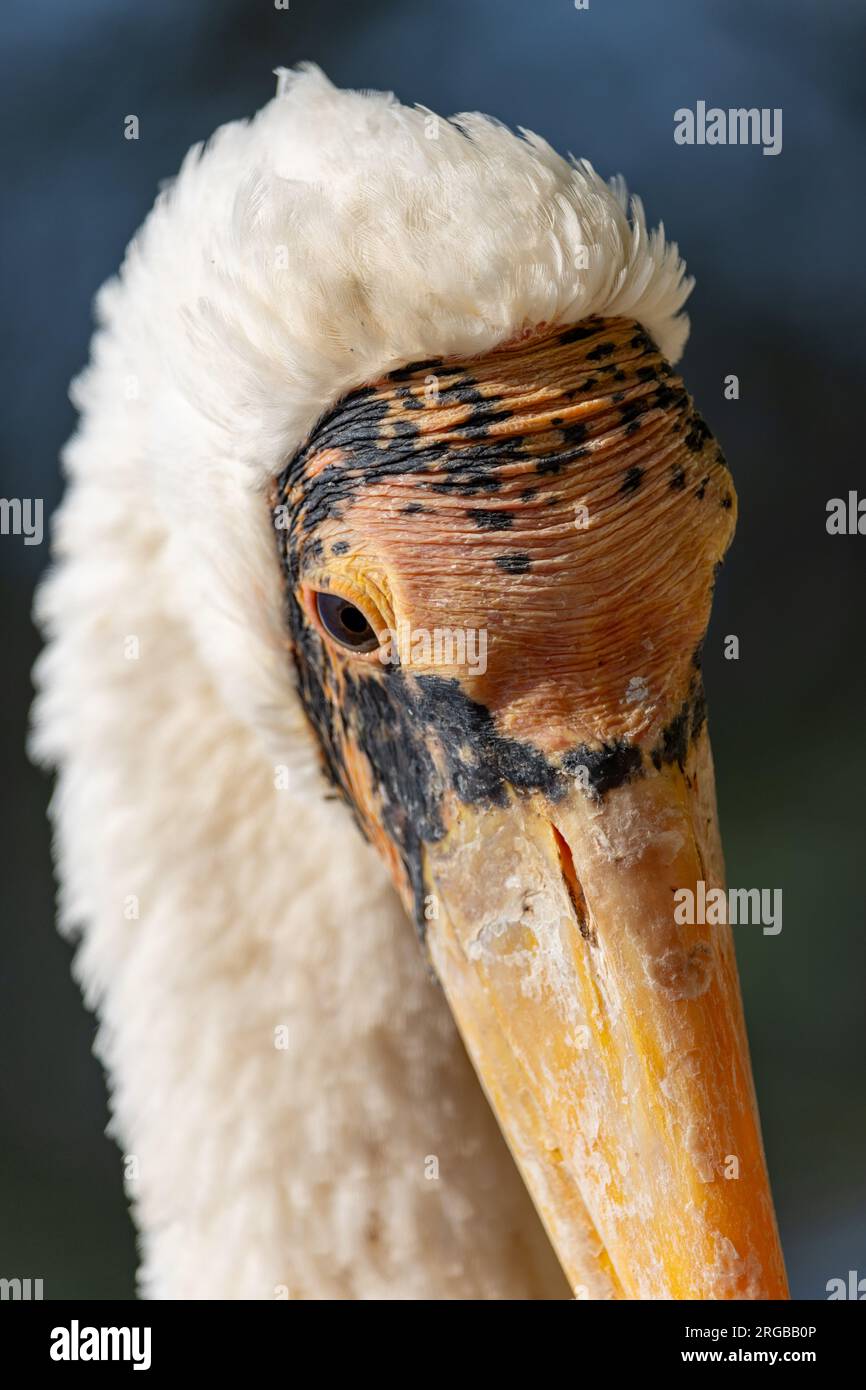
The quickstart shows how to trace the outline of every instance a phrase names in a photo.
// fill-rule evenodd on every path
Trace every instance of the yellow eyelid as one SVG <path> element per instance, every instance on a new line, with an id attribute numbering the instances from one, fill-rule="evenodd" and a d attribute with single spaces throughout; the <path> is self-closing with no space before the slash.
<path id="1" fill-rule="evenodd" d="M 304 584 L 307 611 L 315 620 L 317 625 L 321 630 L 321 623 L 316 612 L 315 596 L 320 593 L 326 593 L 342 598 L 360 611 L 378 638 L 389 630 L 389 626 L 371 599 L 343 576 L 337 577 L 324 574 L 310 576 L 305 579 Z M 328 640 L 333 641 L 330 634 L 325 633 Z"/>
<path id="2" fill-rule="evenodd" d="M 304 578 L 305 588 L 337 594 L 358 607 L 377 634 L 385 630 L 392 630 L 395 626 L 393 609 L 386 582 L 379 581 L 369 574 L 354 573 L 348 566 L 337 571 L 325 570 L 313 571 Z"/>

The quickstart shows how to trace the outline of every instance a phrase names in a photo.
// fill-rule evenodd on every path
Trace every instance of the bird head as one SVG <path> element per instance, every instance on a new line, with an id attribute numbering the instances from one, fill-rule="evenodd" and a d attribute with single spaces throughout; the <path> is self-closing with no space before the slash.
<path id="1" fill-rule="evenodd" d="M 415 362 L 351 393 L 323 418 L 274 483 L 272 501 L 298 687 L 330 778 L 384 858 L 446 992 L 481 1078 L 568 1269 L 576 1203 L 586 1203 L 600 1256 L 621 1297 L 749 1296 L 761 1287 L 775 1245 L 730 944 L 712 927 L 676 924 L 675 894 L 723 879 L 699 658 L 715 577 L 734 528 L 734 490 L 721 450 L 671 366 L 635 319 L 592 317 L 566 328 L 543 325 L 475 359 Z M 581 1288 L 579 1260 L 568 1272 Z M 733 1156 L 738 1181 L 725 1180 Z"/>

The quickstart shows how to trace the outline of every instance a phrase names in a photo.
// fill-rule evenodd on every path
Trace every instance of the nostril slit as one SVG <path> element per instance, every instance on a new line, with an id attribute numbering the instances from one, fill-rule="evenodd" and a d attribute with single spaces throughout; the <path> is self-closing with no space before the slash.
<path id="1" fill-rule="evenodd" d="M 551 828 L 558 854 L 563 880 L 567 889 L 582 937 L 593 945 L 597 945 L 597 935 L 590 922 L 590 916 L 587 901 L 575 868 L 572 854 L 568 843 L 555 826 L 551 823 Z"/>

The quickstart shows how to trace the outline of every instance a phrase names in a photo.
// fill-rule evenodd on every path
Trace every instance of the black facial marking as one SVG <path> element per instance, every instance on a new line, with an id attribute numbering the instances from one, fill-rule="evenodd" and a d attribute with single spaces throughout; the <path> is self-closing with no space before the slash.
<path id="1" fill-rule="evenodd" d="M 336 719 L 343 731 L 365 755 L 375 781 L 382 825 L 399 851 L 414 894 L 417 927 L 423 939 L 425 892 L 422 862 L 423 845 L 437 842 L 445 834 L 443 807 L 446 796 L 453 795 L 466 806 L 507 806 L 509 791 L 523 795 L 540 792 L 555 802 L 569 787 L 559 768 L 531 745 L 500 735 L 488 708 L 465 695 L 458 680 L 428 675 L 413 678 L 398 670 L 386 674 L 345 671 L 344 696 Z M 340 758 L 331 777 L 350 801 L 343 762 Z"/>
<path id="2" fill-rule="evenodd" d="M 506 511 L 497 511 L 478 508 L 468 510 L 467 515 L 481 531 L 502 531 L 511 529 L 514 521 L 513 513 Z"/>
<path id="3" fill-rule="evenodd" d="M 597 797 L 602 797 L 640 772 L 642 765 L 640 749 L 621 740 L 595 748 L 585 744 L 565 754 L 562 761 L 562 770 L 573 777 L 578 777 L 582 769 L 587 776 L 580 781 Z"/>
<path id="4" fill-rule="evenodd" d="M 528 572 L 531 568 L 530 556 L 524 552 L 514 552 L 494 557 L 495 564 L 506 573 L 516 575 Z"/>
<path id="5" fill-rule="evenodd" d="M 389 678 L 345 675 L 344 724 L 367 758 L 380 791 L 382 825 L 398 849 L 413 891 L 417 927 L 423 938 L 425 895 L 422 860 L 422 845 L 439 841 L 444 833 L 441 811 L 444 784 L 426 742 L 420 735 L 409 701 L 401 697 L 405 677 L 397 670 Z M 344 794 L 352 804 L 347 785 Z"/>
<path id="6" fill-rule="evenodd" d="M 697 737 L 706 720 L 706 700 L 700 673 L 692 679 L 689 694 L 677 714 L 663 730 L 660 740 L 651 753 L 651 761 L 658 771 L 663 764 L 676 763 L 684 771 L 690 740 Z"/>

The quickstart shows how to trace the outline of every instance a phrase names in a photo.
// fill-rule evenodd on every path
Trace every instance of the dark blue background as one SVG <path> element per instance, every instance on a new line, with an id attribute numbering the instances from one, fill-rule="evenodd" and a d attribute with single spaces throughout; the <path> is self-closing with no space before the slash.
<path id="1" fill-rule="evenodd" d="M 86 357 L 93 291 L 115 270 L 161 179 L 173 174 L 189 145 L 226 120 L 249 114 L 273 93 L 272 68 L 312 58 L 340 85 L 385 88 L 446 114 L 476 108 L 536 130 L 562 150 L 589 157 L 605 175 L 620 171 L 679 243 L 697 280 L 684 374 L 731 461 L 742 505 L 738 536 L 721 579 L 705 662 L 730 882 L 783 888 L 785 918 L 781 937 L 740 928 L 738 948 L 769 1160 L 795 1296 L 824 1297 L 827 1279 L 866 1268 L 866 1103 L 864 997 L 864 564 L 866 537 L 828 537 L 826 500 L 866 484 L 863 439 L 864 38 L 866 10 L 854 0 L 595 0 L 581 13 L 567 0 L 409 0 L 362 4 L 293 0 L 287 13 L 262 0 L 90 0 L 11 3 L 3 11 L 2 137 L 4 160 L 2 392 L 3 494 L 45 498 L 47 514 L 60 496 L 57 451 L 75 423 L 65 388 Z M 37 638 L 28 620 L 32 586 L 48 550 L 2 537 L 4 873 L 0 1190 L 0 1275 L 44 1278 L 47 1296 L 132 1297 L 134 1254 L 116 1149 L 102 1137 L 105 1086 L 89 1051 L 93 1028 L 69 977 L 70 950 L 54 933 L 45 779 L 27 766 L 22 749 Z M 755 147 L 681 147 L 673 142 L 673 111 L 703 98 L 709 105 L 783 108 L 783 153 L 772 159 Z M 721 659 L 726 633 L 741 637 L 740 662 Z M 133 112 L 141 119 L 138 142 L 123 139 L 123 118 Z M 742 399 L 724 401 L 722 379 L 736 372 Z"/>

